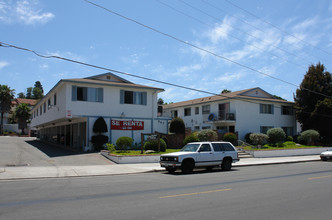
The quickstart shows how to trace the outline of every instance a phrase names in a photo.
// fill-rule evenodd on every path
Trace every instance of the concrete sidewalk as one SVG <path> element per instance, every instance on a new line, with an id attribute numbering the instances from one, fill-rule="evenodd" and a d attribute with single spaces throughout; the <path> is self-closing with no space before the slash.
<path id="1" fill-rule="evenodd" d="M 38 167 L 23 166 L 21 167 L 0 167 L 0 180 L 32 179 L 37 178 L 81 177 L 88 176 L 118 175 L 123 174 L 129 174 L 149 172 L 165 171 L 165 169 L 160 167 L 159 163 L 141 163 L 137 164 L 115 164 L 105 165 L 83 166 L 60 166 Z M 276 164 L 293 163 L 315 161 L 319 161 L 320 159 L 319 155 L 314 155 L 310 156 L 281 157 L 265 158 L 244 158 L 240 160 L 240 162 L 233 164 L 233 167 L 250 166 L 265 165 Z"/>

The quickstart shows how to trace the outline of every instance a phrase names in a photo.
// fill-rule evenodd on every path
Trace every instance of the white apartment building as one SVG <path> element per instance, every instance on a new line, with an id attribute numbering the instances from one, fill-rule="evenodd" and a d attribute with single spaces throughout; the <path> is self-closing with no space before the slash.
<path id="1" fill-rule="evenodd" d="M 141 133 L 168 132 L 168 121 L 171 118 L 158 117 L 157 108 L 157 96 L 164 89 L 135 84 L 115 75 L 110 73 L 85 78 L 75 79 L 62 79 L 32 108 L 31 112 L 32 116 L 31 125 L 39 130 L 41 140 L 61 145 L 79 151 L 86 151 L 92 149 L 91 139 L 93 135 L 97 135 L 93 132 L 93 126 L 98 117 L 103 117 L 107 125 L 108 131 L 102 135 L 109 136 L 109 142 L 114 144 L 119 137 L 126 136 L 133 138 L 135 144 L 140 145 L 141 139 Z"/>
<path id="2" fill-rule="evenodd" d="M 179 117 L 184 120 L 186 128 L 191 128 L 192 131 L 197 131 L 205 129 L 212 129 L 222 133 L 230 132 L 237 133 L 239 139 L 244 140 L 245 135 L 250 132 L 253 133 L 266 133 L 268 129 L 278 127 L 283 128 L 287 135 L 295 135 L 297 132 L 297 127 L 296 118 L 293 109 L 294 102 L 277 99 L 273 96 L 260 88 L 253 88 L 244 90 L 196 99 L 170 104 L 164 105 L 164 115 L 174 118 Z"/>

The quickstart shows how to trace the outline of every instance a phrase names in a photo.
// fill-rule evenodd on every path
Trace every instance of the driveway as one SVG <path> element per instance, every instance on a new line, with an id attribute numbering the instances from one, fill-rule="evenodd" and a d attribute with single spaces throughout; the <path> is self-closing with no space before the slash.
<path id="1" fill-rule="evenodd" d="M 57 147 L 45 144 L 38 141 L 35 138 L 17 137 L 0 136 L 0 167 L 23 166 L 80 166 L 103 165 L 111 165 L 115 163 L 113 163 L 102 156 L 98 153 L 78 153 Z"/>

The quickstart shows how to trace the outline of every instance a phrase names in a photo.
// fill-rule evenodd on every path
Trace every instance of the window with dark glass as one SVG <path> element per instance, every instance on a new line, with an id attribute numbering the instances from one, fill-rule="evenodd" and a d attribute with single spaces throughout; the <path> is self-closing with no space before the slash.
<path id="1" fill-rule="evenodd" d="M 134 92 L 132 91 L 124 91 L 124 103 L 127 104 L 133 104 L 134 100 L 133 97 L 134 99 Z"/>
<path id="2" fill-rule="evenodd" d="M 103 88 L 97 88 L 83 87 L 73 86 L 72 89 L 72 100 L 75 101 L 80 101 L 97 102 L 103 102 Z M 56 101 L 56 94 L 54 98 Z"/>
<path id="3" fill-rule="evenodd" d="M 203 105 L 202 108 L 202 114 L 210 114 L 210 105 Z"/>
<path id="4" fill-rule="evenodd" d="M 190 116 L 191 114 L 191 108 L 185 108 L 184 111 L 184 116 Z"/>
<path id="5" fill-rule="evenodd" d="M 53 99 L 54 99 L 53 102 L 54 107 L 56 104 L 57 106 L 57 95 L 55 93 Z"/>
<path id="6" fill-rule="evenodd" d="M 281 114 L 284 115 L 293 115 L 293 110 L 292 106 L 282 106 L 281 109 Z"/>
<path id="7" fill-rule="evenodd" d="M 120 90 L 120 103 L 123 104 L 128 104 L 143 105 L 147 105 L 147 92 L 128 91 L 125 90 Z"/>
<path id="8" fill-rule="evenodd" d="M 199 113 L 199 107 L 195 107 L 195 114 L 198 115 Z"/>
<path id="9" fill-rule="evenodd" d="M 263 114 L 274 114 L 273 109 L 274 111 L 274 105 L 272 104 L 260 104 L 260 113 Z"/>

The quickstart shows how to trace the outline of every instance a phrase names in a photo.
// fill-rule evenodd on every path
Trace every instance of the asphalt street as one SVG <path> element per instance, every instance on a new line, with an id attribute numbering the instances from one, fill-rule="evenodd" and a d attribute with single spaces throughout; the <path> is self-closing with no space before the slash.
<path id="1" fill-rule="evenodd" d="M 211 172 L 197 171 L 189 175 L 178 173 L 174 175 L 163 172 L 139 174 L 106 176 L 46 179 L 16 180 L 12 181 L 8 180 L 0 181 L 0 219 L 155 219 L 292 219 L 329 219 L 332 203 L 331 199 L 332 191 L 332 162 L 317 162 L 242 167 L 234 168 L 230 172 L 215 171 Z"/>

